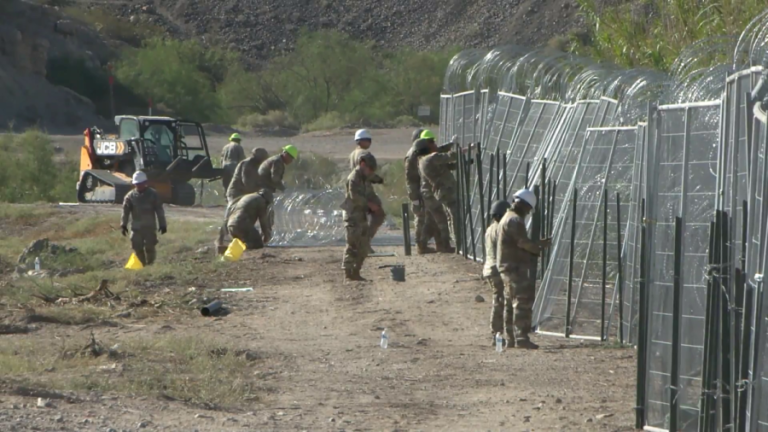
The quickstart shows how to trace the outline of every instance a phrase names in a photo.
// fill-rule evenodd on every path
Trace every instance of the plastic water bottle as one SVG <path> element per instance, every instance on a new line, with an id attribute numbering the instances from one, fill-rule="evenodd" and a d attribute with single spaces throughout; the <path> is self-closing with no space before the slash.
<path id="1" fill-rule="evenodd" d="M 35 262 L 34 260 L 35 267 L 35 271 L 40 271 L 41 267 L 41 265 L 39 257 L 36 257 Z"/>
<path id="2" fill-rule="evenodd" d="M 495 338 L 496 348 L 496 352 L 501 353 L 503 350 L 503 339 L 500 332 L 497 332 Z"/>
<path id="3" fill-rule="evenodd" d="M 386 328 L 382 331 L 381 336 L 380 345 L 382 349 L 387 349 L 388 345 L 389 336 Z"/>

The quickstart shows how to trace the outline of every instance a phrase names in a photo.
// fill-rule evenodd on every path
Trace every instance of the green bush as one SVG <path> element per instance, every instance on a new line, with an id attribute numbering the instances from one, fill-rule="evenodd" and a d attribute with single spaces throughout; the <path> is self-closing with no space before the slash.
<path id="1" fill-rule="evenodd" d="M 302 127 L 302 132 L 309 132 L 338 129 L 350 124 L 352 122 L 349 117 L 339 113 L 339 112 L 334 111 L 332 112 L 324 113 L 319 117 Z"/>
<path id="2" fill-rule="evenodd" d="M 76 200 L 76 194 L 75 187 L 78 177 L 77 167 L 74 161 L 69 160 L 59 161 L 55 160 L 54 148 L 49 137 L 45 134 L 37 130 L 30 130 L 21 134 L 7 134 L 0 136 L 0 202 L 19 203 L 71 201 Z"/>
<path id="3" fill-rule="evenodd" d="M 293 129 L 299 129 L 297 124 L 290 115 L 283 111 L 272 110 L 264 114 L 259 114 L 257 113 L 241 116 L 236 125 L 238 129 L 254 130 L 255 129 L 272 129 L 276 128 Z"/>
<path id="4" fill-rule="evenodd" d="M 119 81 L 132 89 L 145 98 L 152 98 L 154 103 L 166 106 L 174 115 L 203 122 L 213 122 L 225 119 L 224 110 L 215 88 L 227 78 L 230 65 L 238 62 L 237 58 L 226 51 L 207 48 L 195 41 L 180 41 L 157 39 L 148 39 L 142 49 L 130 49 L 124 52 L 120 62 L 116 65 L 116 76 Z"/>
<path id="5" fill-rule="evenodd" d="M 596 0 L 578 0 L 590 27 L 590 34 L 585 37 L 571 36 L 571 49 L 577 53 L 589 55 L 601 60 L 607 60 L 626 67 L 644 66 L 664 70 L 668 70 L 682 50 L 699 40 L 726 35 L 739 35 L 747 24 L 765 9 L 765 0 L 648 0 L 601 8 Z M 698 59 L 702 66 L 728 60 L 714 55 L 707 59 Z"/>

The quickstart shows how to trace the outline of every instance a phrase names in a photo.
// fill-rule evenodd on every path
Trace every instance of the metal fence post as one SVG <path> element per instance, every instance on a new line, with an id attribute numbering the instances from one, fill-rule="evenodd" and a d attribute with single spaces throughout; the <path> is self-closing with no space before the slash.
<path id="1" fill-rule="evenodd" d="M 480 209 L 480 215 L 482 223 L 482 231 L 484 232 L 485 228 L 487 227 L 486 222 L 486 218 L 484 200 L 484 189 L 482 171 L 482 158 L 480 149 L 479 147 L 476 155 L 477 173 L 477 177 Z M 477 259 L 477 254 L 474 248 L 475 241 L 474 240 L 474 230 L 472 230 L 473 242 L 473 250 L 475 259 Z M 484 235 L 480 235 L 481 241 L 483 245 L 483 255 L 485 252 Z"/>
<path id="2" fill-rule="evenodd" d="M 619 341 L 621 345 L 624 345 L 624 315 L 623 311 L 624 301 L 623 286 L 624 288 L 623 273 L 622 246 L 621 219 L 621 199 L 620 194 L 618 191 L 616 194 L 617 218 L 617 283 L 619 307 L 618 309 L 619 315 Z"/>
<path id="3" fill-rule="evenodd" d="M 607 269 L 607 247 L 608 243 L 607 239 L 608 227 L 608 193 L 607 189 L 604 189 L 602 198 L 603 216 L 603 232 L 602 265 L 601 292 L 601 317 L 600 322 L 601 326 L 600 335 L 600 341 L 606 341 L 605 316 L 606 297 Z"/>
<path id="4" fill-rule="evenodd" d="M 680 385 L 679 387 L 680 374 L 679 369 L 680 365 L 681 337 L 682 301 L 682 284 L 681 277 L 682 257 L 683 253 L 682 248 L 682 234 L 683 226 L 681 217 L 675 217 L 675 224 L 674 270 L 673 285 L 673 302 L 672 325 L 672 347 L 670 381 L 670 393 L 669 408 L 670 412 L 669 431 L 678 431 L 679 398 L 678 400 Z"/>
<path id="5" fill-rule="evenodd" d="M 410 226 L 409 207 L 408 203 L 402 203 L 402 219 L 403 229 L 404 249 L 404 253 L 407 257 L 411 255 L 411 247 Z"/>
<path id="6" fill-rule="evenodd" d="M 647 237 L 645 221 L 641 223 L 640 244 L 640 265 L 639 292 L 639 321 L 638 334 L 636 390 L 636 405 L 635 428 L 642 429 L 645 425 L 646 386 L 647 372 L 647 348 L 648 342 L 647 338 L 649 297 L 646 274 Z M 645 199 L 642 200 L 641 220 L 645 219 Z"/>
<path id="7" fill-rule="evenodd" d="M 578 192 L 575 186 L 572 190 L 573 191 L 572 208 L 571 233 L 569 256 L 569 263 L 567 293 L 567 300 L 565 322 L 565 337 L 569 338 L 571 334 L 571 310 L 573 282 L 574 258 L 575 249 L 576 229 L 577 203 L 577 198 Z"/>

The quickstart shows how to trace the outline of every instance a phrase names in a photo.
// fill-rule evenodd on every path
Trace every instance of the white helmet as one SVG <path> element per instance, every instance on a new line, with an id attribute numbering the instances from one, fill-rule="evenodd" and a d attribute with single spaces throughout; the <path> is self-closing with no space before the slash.
<path id="1" fill-rule="evenodd" d="M 535 194 L 530 190 L 525 188 L 518 191 L 513 195 L 515 199 L 518 199 L 525 202 L 530 205 L 532 209 L 535 209 L 537 202 L 537 198 Z"/>
<path id="2" fill-rule="evenodd" d="M 371 134 L 365 129 L 359 129 L 355 134 L 355 141 L 364 140 L 372 140 Z"/>
<path id="3" fill-rule="evenodd" d="M 140 171 L 138 171 L 133 174 L 132 180 L 132 184 L 134 184 L 134 185 L 146 182 L 148 180 L 147 176 L 144 172 Z"/>

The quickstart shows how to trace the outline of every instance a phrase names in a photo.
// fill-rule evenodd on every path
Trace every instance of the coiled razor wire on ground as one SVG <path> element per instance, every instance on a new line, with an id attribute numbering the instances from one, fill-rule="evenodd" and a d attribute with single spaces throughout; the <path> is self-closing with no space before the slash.
<path id="1" fill-rule="evenodd" d="M 768 121 L 759 103 L 754 107 L 747 94 L 754 88 L 768 62 L 768 10 L 753 19 L 739 37 L 712 37 L 693 44 L 682 51 L 667 73 L 642 69 L 627 69 L 548 49 L 529 49 L 513 45 L 486 50 L 469 50 L 456 55 L 447 69 L 441 101 L 441 139 L 457 135 L 462 145 L 480 141 L 479 154 L 458 164 L 464 168 L 459 180 L 463 235 L 459 249 L 470 258 L 483 261 L 483 222 L 492 201 L 526 184 L 553 193 L 542 202 L 551 218 L 544 226 L 556 240 L 546 258 L 534 309 L 534 323 L 539 329 L 600 339 L 603 331 L 643 345 L 638 392 L 640 424 L 659 430 L 672 428 L 674 406 L 680 431 L 736 430 L 768 432 L 768 291 L 763 288 L 762 275 L 768 273 L 768 207 L 762 197 L 768 185 Z M 681 218 L 681 311 L 672 310 L 675 217 Z M 709 234 L 715 210 L 727 212 L 727 240 Z M 701 278 L 713 259 L 727 259 L 716 266 L 728 274 Z M 709 242 L 721 241 L 726 252 L 722 258 L 708 257 Z M 640 333 L 639 304 L 641 290 L 647 298 L 646 321 Z M 735 269 L 745 273 L 744 304 L 740 300 Z M 606 210 L 608 198 L 619 191 L 621 202 Z M 679 338 L 676 343 L 671 327 L 674 317 L 679 320 Z M 602 295 L 599 263 L 604 259 L 606 268 Z M 678 355 L 679 375 L 672 383 L 674 355 Z M 600 317 L 602 301 L 609 307 L 606 323 Z M 603 253 L 600 249 L 603 237 L 613 245 Z M 571 211 L 570 201 L 578 195 L 578 210 Z M 573 301 L 563 292 L 573 283 Z M 648 231 L 642 248 L 641 226 Z M 747 328 L 741 332 L 741 315 Z M 614 311 L 622 311 L 618 321 Z"/>
<path id="2" fill-rule="evenodd" d="M 274 216 L 273 236 L 269 246 L 290 247 L 309 247 L 345 244 L 345 238 L 346 232 L 343 220 L 343 212 L 340 207 L 345 198 L 344 190 L 338 187 L 319 190 L 299 189 L 289 189 L 285 192 L 275 194 L 273 206 Z M 403 244 L 402 235 L 398 232 L 388 232 L 383 228 L 372 241 L 374 246 L 399 246 Z M 210 187 L 205 193 L 215 195 L 219 202 L 223 199 L 221 191 Z M 395 226 L 389 216 L 385 222 L 384 228 Z M 221 206 L 223 220 L 225 207 Z M 214 201 L 208 197 L 207 202 Z"/>

